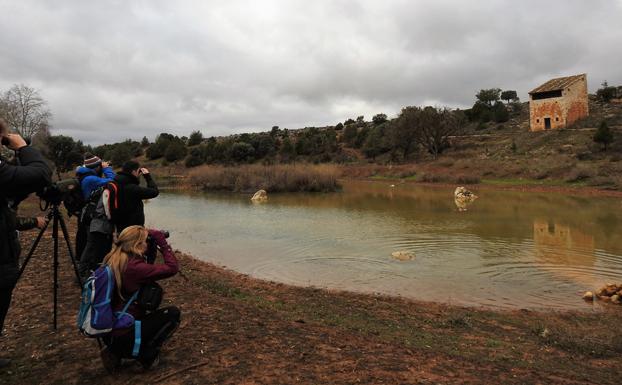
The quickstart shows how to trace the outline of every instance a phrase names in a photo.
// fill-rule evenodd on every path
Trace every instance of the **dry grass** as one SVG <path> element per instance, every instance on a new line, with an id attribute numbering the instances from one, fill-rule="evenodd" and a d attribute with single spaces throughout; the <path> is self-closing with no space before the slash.
<path id="1" fill-rule="evenodd" d="M 297 192 L 301 191 L 312 192 L 327 192 L 339 190 L 340 186 L 337 182 L 339 171 L 334 165 L 315 165 L 299 164 L 297 165 L 248 165 L 233 167 L 229 167 L 205 165 L 192 170 L 189 175 L 189 182 L 192 186 L 207 190 L 221 190 L 239 192 L 252 192 L 261 189 L 271 192 Z"/>

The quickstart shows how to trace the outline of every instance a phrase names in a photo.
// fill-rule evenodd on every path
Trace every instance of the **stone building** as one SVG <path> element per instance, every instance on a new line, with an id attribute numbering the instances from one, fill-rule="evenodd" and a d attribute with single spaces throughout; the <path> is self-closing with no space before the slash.
<path id="1" fill-rule="evenodd" d="M 536 131 L 564 128 L 579 119 L 588 116 L 588 99 L 586 74 L 571 76 L 552 79 L 529 92 L 530 98 L 529 106 L 530 110 L 530 131 Z"/>

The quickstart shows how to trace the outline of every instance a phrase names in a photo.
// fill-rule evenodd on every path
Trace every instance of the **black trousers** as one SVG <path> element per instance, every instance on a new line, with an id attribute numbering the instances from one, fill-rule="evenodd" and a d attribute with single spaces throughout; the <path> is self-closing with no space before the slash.
<path id="1" fill-rule="evenodd" d="M 90 225 L 90 220 L 79 220 L 82 216 L 81 214 L 78 218 L 78 227 L 75 240 L 75 249 L 76 253 L 75 253 L 77 261 L 79 261 L 81 257 L 85 247 L 87 243 L 88 234 L 88 230 Z"/>
<path id="2" fill-rule="evenodd" d="M 9 308 L 11 301 L 12 293 L 14 286 L 9 287 L 4 287 L 0 288 L 0 335 L 2 334 L 5 318 Z"/>
<path id="3" fill-rule="evenodd" d="M 78 270 L 81 277 L 85 279 L 89 277 L 91 270 L 95 270 L 112 248 L 112 234 L 106 234 L 98 232 L 88 232 L 88 235 L 85 248 L 80 258 Z"/>
<path id="4" fill-rule="evenodd" d="M 139 361 L 146 363 L 153 361 L 158 354 L 163 343 L 170 338 L 177 328 L 180 322 L 180 311 L 177 307 L 172 306 L 159 309 L 145 316 L 141 321 L 141 343 L 139 353 L 137 357 Z M 103 337 L 104 342 L 109 348 L 111 352 L 121 358 L 132 358 L 132 352 L 134 348 L 135 338 L 135 331 L 133 327 L 128 333 L 121 336 L 109 337 Z"/>

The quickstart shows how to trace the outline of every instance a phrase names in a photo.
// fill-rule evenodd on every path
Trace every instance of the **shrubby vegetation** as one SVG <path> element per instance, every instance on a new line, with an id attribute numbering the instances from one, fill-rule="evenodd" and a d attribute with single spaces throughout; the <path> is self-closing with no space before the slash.
<path id="1" fill-rule="evenodd" d="M 336 167 L 328 165 L 274 165 L 270 166 L 256 165 L 245 165 L 237 167 L 213 166 L 204 166 L 197 168 L 190 173 L 190 182 L 193 186 L 208 190 L 222 190 L 240 192 L 252 192 L 263 189 L 269 192 L 304 191 L 311 192 L 325 192 L 336 191 L 339 187 L 337 181 L 339 173 Z"/>

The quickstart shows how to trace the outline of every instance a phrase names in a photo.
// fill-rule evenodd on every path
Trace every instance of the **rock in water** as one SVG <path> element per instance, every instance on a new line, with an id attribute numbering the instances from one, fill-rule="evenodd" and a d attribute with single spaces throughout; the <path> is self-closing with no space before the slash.
<path id="1" fill-rule="evenodd" d="M 391 254 L 394 259 L 401 261 L 406 261 L 415 259 L 415 254 L 407 251 L 396 251 Z"/>
<path id="2" fill-rule="evenodd" d="M 590 291 L 586 291 L 588 292 L 585 292 L 582 298 L 586 301 L 590 301 L 590 302 L 594 300 L 594 294 Z"/>
<path id="3" fill-rule="evenodd" d="M 473 203 L 474 200 L 478 198 L 475 194 L 468 190 L 464 187 L 460 186 L 455 189 L 454 194 L 454 200 L 457 207 L 459 211 L 466 211 L 469 205 Z"/>
<path id="4" fill-rule="evenodd" d="M 260 190 L 256 192 L 251 199 L 251 201 L 256 202 L 260 202 L 267 201 L 268 198 L 267 193 L 265 190 Z"/>

